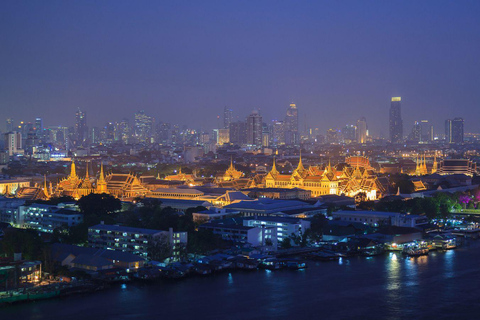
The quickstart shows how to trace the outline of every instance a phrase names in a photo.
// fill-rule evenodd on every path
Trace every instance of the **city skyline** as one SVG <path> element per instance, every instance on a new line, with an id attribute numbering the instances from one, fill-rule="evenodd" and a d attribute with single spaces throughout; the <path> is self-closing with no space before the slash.
<path id="1" fill-rule="evenodd" d="M 0 117 L 33 122 L 33 117 L 44 117 L 44 126 L 59 125 L 73 125 L 70 114 L 79 107 L 91 116 L 89 122 L 93 126 L 102 126 L 107 122 L 129 118 L 132 122 L 135 111 L 142 110 L 163 122 L 186 124 L 198 122 L 203 128 L 215 128 L 223 107 L 228 106 L 243 119 L 255 108 L 260 109 L 264 119 L 279 119 L 288 103 L 296 103 L 308 117 L 308 126 L 324 130 L 355 123 L 360 117 L 366 117 L 371 134 L 388 137 L 387 119 L 390 97 L 401 95 L 405 133 L 416 120 L 427 119 L 437 128 L 442 128 L 445 119 L 460 117 L 465 119 L 480 116 L 478 105 L 480 94 L 476 88 L 480 71 L 475 61 L 480 51 L 478 14 L 480 6 L 476 1 L 438 5 L 434 2 L 411 3 L 377 2 L 375 6 L 354 2 L 332 3 L 327 7 L 322 3 L 297 4 L 290 1 L 274 6 L 262 2 L 254 7 L 247 4 L 193 4 L 187 9 L 172 3 L 145 2 L 141 8 L 127 2 L 92 6 L 82 3 L 42 4 L 27 1 L 28 7 L 19 2 L 2 2 L 0 25 L 5 33 L 0 59 L 3 72 L 0 78 Z M 480 132 L 478 123 L 466 121 L 465 132 Z M 32 120 L 26 118 L 27 112 L 32 114 Z M 199 112 L 189 112 L 193 107 Z"/>

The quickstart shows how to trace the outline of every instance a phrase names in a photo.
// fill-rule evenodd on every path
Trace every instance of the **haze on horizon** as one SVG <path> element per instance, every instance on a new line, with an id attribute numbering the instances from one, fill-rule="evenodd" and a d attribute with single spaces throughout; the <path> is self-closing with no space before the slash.
<path id="1" fill-rule="evenodd" d="M 13 117 L 15 121 L 33 121 L 36 116 L 44 117 L 44 125 L 73 125 L 76 108 L 87 111 L 88 126 L 100 126 L 126 117 L 133 123 L 133 113 L 142 109 L 159 121 L 187 124 L 194 128 L 210 129 L 218 126 L 217 115 L 222 115 L 224 106 L 230 106 L 241 120 L 255 108 L 260 109 L 265 121 L 283 118 L 287 107 L 293 100 L 299 108 L 302 130 L 306 113 L 308 127 L 318 127 L 323 132 L 330 128 L 353 124 L 364 115 L 372 134 L 387 136 L 388 111 L 391 96 L 401 96 L 404 133 L 409 134 L 414 120 L 428 119 L 434 124 L 436 133 L 443 133 L 443 120 L 459 116 L 465 118 L 465 132 L 480 132 L 480 89 L 480 1 L 442 1 L 199 1 L 195 2 L 173 1 L 6 1 L 0 2 L 0 128 L 4 129 L 6 117 Z"/>

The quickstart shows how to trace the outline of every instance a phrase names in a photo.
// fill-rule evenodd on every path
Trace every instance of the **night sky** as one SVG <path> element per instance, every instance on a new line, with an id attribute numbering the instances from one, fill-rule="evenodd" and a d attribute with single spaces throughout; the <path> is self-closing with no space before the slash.
<path id="1" fill-rule="evenodd" d="M 260 108 L 265 120 L 284 117 L 286 109 L 293 100 L 299 106 L 302 127 L 307 113 L 308 126 L 319 127 L 322 132 L 329 128 L 352 124 L 360 117 L 365 116 L 372 134 L 387 136 L 388 111 L 391 96 L 402 96 L 402 110 L 406 133 L 410 132 L 414 120 L 428 119 L 434 122 L 436 133 L 442 133 L 444 119 L 457 116 L 465 117 L 465 131 L 480 133 L 480 1 L 177 1 L 0 1 L 0 128 L 4 129 L 5 117 L 32 122 L 37 115 L 43 117 L 45 125 L 73 125 L 77 107 L 87 111 L 88 126 L 97 126 L 126 117 L 132 121 L 134 112 L 143 109 L 160 121 L 187 124 L 195 128 L 209 129 L 218 126 L 217 115 L 222 115 L 224 106 L 230 106 L 241 120 L 254 108 Z"/>

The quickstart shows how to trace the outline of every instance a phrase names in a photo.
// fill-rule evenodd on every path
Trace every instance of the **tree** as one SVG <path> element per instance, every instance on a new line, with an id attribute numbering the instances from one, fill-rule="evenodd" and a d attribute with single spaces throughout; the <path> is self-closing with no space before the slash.
<path id="1" fill-rule="evenodd" d="M 162 235 L 150 239 L 148 245 L 147 249 L 148 257 L 152 260 L 159 261 L 163 261 L 173 255 L 173 249 L 166 235 L 162 234 Z"/>
<path id="2" fill-rule="evenodd" d="M 96 194 L 92 193 L 79 199 L 77 203 L 82 213 L 86 215 L 92 215 L 101 216 L 115 212 L 121 210 L 121 201 L 113 196 L 105 193 L 101 194 Z"/>
<path id="3" fill-rule="evenodd" d="M 292 247 L 291 240 L 289 237 L 284 238 L 281 242 L 280 245 L 280 247 L 283 249 L 288 249 Z"/>

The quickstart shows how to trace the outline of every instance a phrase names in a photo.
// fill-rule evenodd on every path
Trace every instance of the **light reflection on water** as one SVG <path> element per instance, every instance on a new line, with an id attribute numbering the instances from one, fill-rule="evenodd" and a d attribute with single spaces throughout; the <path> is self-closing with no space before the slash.
<path id="1" fill-rule="evenodd" d="M 193 277 L 176 281 L 161 281 L 149 285 L 130 283 L 95 293 L 75 296 L 70 298 L 39 301 L 35 303 L 18 305 L 0 309 L 0 319 L 73 320 L 85 319 L 85 313 L 98 316 L 88 316 L 89 320 L 127 320 L 139 318 L 154 318 L 189 319 L 193 317 L 204 319 L 292 319 L 298 318 L 347 319 L 447 319 L 451 318 L 476 319 L 480 313 L 480 293 L 480 240 L 475 248 L 462 248 L 458 250 L 432 252 L 427 256 L 412 258 L 404 257 L 399 251 L 367 259 L 363 257 L 342 258 L 338 263 L 309 261 L 307 269 L 301 271 L 283 270 L 232 271 L 214 274 L 208 277 Z"/>

